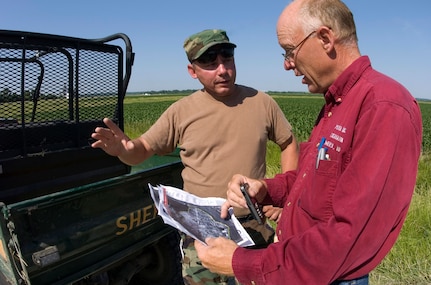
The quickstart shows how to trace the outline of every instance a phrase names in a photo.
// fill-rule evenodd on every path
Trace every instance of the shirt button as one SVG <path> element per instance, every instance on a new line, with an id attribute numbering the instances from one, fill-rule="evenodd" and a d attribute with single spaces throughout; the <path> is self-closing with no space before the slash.
<path id="1" fill-rule="evenodd" d="M 257 284 L 255 282 L 255 281 L 252 280 L 251 283 L 253 285 Z"/>
<path id="2" fill-rule="evenodd" d="M 303 173 L 302 178 L 304 178 L 308 175 L 306 173 Z"/>
<path id="3" fill-rule="evenodd" d="M 328 117 L 331 117 L 332 116 L 332 112 L 329 112 L 328 115 Z"/>
<path id="4" fill-rule="evenodd" d="M 291 204 L 291 202 L 289 202 L 288 201 L 287 206 L 290 206 Z"/>

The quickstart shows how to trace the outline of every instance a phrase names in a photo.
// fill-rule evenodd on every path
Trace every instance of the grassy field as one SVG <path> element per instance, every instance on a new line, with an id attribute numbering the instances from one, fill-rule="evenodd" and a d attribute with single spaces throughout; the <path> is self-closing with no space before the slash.
<path id="1" fill-rule="evenodd" d="M 423 154 L 420 159 L 418 176 L 413 200 L 404 226 L 400 236 L 393 249 L 379 266 L 371 273 L 370 284 L 431 284 L 431 171 L 431 102 L 420 102 L 424 127 Z M 140 136 L 160 115 L 168 106 L 185 95 L 166 96 L 136 96 L 126 97 L 125 104 L 125 131 L 131 137 Z M 319 111 L 323 103 L 321 96 L 288 95 L 274 94 L 273 97 L 278 103 L 293 126 L 296 135 L 299 141 L 303 141 L 307 139 Z M 267 176 L 271 177 L 280 171 L 279 162 L 279 152 L 278 147 L 269 142 L 267 154 Z"/>

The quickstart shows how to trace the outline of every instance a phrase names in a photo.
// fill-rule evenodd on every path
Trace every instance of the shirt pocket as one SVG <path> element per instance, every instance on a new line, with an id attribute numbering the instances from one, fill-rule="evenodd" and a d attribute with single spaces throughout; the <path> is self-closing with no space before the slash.
<path id="1" fill-rule="evenodd" d="M 308 183 L 306 183 L 301 195 L 299 203 L 300 207 L 309 215 L 312 220 L 326 222 L 333 214 L 332 201 L 337 181 L 339 165 L 338 161 L 334 160 L 321 160 L 317 169 L 313 169 L 314 171 L 309 179 Z"/>

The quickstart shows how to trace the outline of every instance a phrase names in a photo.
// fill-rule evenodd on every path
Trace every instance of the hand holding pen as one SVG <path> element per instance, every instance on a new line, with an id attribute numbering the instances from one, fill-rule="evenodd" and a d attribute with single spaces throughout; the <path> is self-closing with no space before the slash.
<path id="1" fill-rule="evenodd" d="M 241 185 L 247 183 L 249 187 L 247 192 L 251 198 L 255 198 L 258 202 L 263 200 L 267 193 L 266 185 L 263 180 L 252 179 L 244 176 L 245 175 L 235 174 L 232 178 L 228 185 L 227 196 L 227 201 L 222 205 L 221 212 L 221 217 L 223 218 L 227 217 L 228 209 L 231 207 L 244 208 L 248 208 L 247 202 L 241 190 Z"/>

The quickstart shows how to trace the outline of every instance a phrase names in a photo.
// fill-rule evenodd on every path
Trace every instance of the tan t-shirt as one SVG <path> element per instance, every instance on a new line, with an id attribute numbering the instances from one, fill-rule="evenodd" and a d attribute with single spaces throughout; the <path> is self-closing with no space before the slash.
<path id="1" fill-rule="evenodd" d="M 178 144 L 182 161 L 185 167 L 182 173 L 184 184 L 184 190 L 201 197 L 226 197 L 227 184 L 235 173 L 240 173 L 252 178 L 263 178 L 266 170 L 265 157 L 268 138 L 281 146 L 292 137 L 291 127 L 278 105 L 268 94 L 260 92 L 248 87 L 238 85 L 236 94 L 220 101 L 203 91 L 198 91 L 173 103 L 147 132 L 142 135 L 156 153 L 160 155 L 172 152 Z"/>

